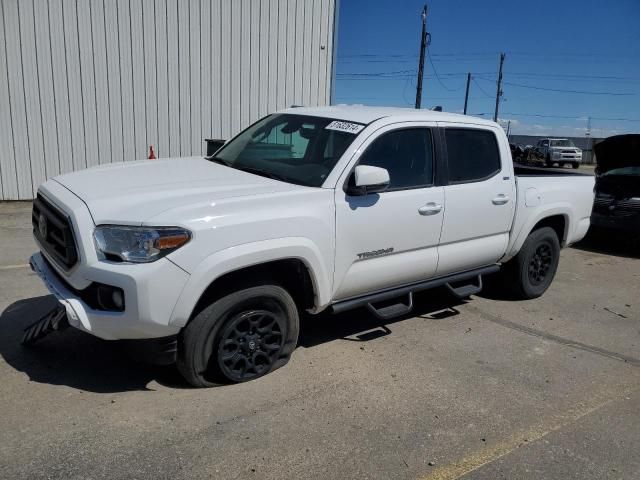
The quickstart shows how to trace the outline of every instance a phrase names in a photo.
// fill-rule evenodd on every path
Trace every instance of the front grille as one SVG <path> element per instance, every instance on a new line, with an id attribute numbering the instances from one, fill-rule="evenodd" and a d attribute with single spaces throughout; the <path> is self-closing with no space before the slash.
<path id="1" fill-rule="evenodd" d="M 78 261 L 77 250 L 69 217 L 61 212 L 43 197 L 39 193 L 37 197 L 34 201 L 32 213 L 33 234 L 39 242 L 42 247 L 60 266 L 66 270 L 71 269 Z"/>
<path id="2" fill-rule="evenodd" d="M 640 201 L 628 199 L 622 200 L 615 200 L 611 198 L 603 198 L 595 197 L 593 211 L 602 215 L 616 217 L 626 217 L 640 214 Z"/>
<path id="3" fill-rule="evenodd" d="M 562 150 L 562 152 L 560 153 L 567 154 L 575 155 L 577 152 L 573 150 Z"/>

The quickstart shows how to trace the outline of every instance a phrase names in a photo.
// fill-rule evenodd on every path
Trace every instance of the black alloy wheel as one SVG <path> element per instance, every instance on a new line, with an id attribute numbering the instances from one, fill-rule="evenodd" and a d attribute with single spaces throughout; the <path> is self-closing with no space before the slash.
<path id="1" fill-rule="evenodd" d="M 551 227 L 542 227 L 530 233 L 516 256 L 504 265 L 500 277 L 503 283 L 503 288 L 509 291 L 518 299 L 532 299 L 541 296 L 550 286 L 557 271 L 560 255 L 560 241 L 557 233 Z"/>
<path id="2" fill-rule="evenodd" d="M 297 305 L 286 289 L 267 280 L 254 280 L 252 285 L 247 285 L 213 300 L 210 304 L 196 314 L 181 332 L 178 339 L 178 349 L 177 368 L 190 385 L 197 387 L 207 387 L 249 381 L 267 374 L 285 365 L 289 360 L 297 343 L 299 328 L 299 318 Z"/>
<path id="3" fill-rule="evenodd" d="M 243 382 L 256 378 L 269 370 L 278 357 L 283 347 L 286 324 L 284 313 L 274 304 L 269 310 L 251 310 L 238 313 L 227 321 L 218 344 L 218 364 L 222 374 L 230 380 L 236 382 Z"/>
<path id="4" fill-rule="evenodd" d="M 552 246 L 546 242 L 538 245 L 533 255 L 530 260 L 528 273 L 531 284 L 535 286 L 542 284 L 547 276 L 550 270 L 552 264 L 553 256 Z"/>

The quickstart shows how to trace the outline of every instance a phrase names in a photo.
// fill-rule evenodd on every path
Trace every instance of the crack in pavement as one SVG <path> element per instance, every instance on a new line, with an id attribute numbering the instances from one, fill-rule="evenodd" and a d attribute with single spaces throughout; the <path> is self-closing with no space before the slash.
<path id="1" fill-rule="evenodd" d="M 633 365 L 640 368 L 640 359 L 594 346 L 551 334 L 543 331 L 528 327 L 506 320 L 484 311 L 475 306 L 467 305 L 466 309 L 486 320 L 504 327 L 547 340 L 554 342 L 558 344 L 585 351 Z"/>

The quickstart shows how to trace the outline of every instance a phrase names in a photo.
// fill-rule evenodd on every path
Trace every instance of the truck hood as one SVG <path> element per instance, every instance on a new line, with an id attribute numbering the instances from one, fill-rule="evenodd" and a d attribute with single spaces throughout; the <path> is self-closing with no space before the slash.
<path id="1" fill-rule="evenodd" d="M 596 174 L 600 175 L 612 169 L 628 167 L 640 166 L 640 134 L 628 134 L 609 137 L 594 146 L 597 161 Z"/>
<path id="2" fill-rule="evenodd" d="M 112 224 L 139 225 L 165 211 L 205 202 L 214 202 L 223 198 L 227 198 L 290 191 L 304 188 L 299 186 L 255 175 L 210 162 L 201 157 L 174 158 L 151 161 L 147 160 L 106 165 L 55 177 L 55 181 L 61 184 L 76 195 L 87 205 L 96 224 Z"/>

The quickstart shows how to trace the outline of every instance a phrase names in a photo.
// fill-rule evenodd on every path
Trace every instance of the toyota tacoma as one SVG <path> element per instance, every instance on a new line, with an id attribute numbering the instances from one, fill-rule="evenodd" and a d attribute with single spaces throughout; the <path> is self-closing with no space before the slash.
<path id="1" fill-rule="evenodd" d="M 557 268 L 561 248 L 581 239 L 588 230 L 593 200 L 594 177 L 513 167 L 507 137 L 498 124 L 473 117 L 432 111 L 348 106 L 285 109 L 261 119 L 224 144 L 213 156 L 140 161 L 108 165 L 54 177 L 40 186 L 33 208 L 33 232 L 40 251 L 31 256 L 30 265 L 61 304 L 69 325 L 103 339 L 160 344 L 164 362 L 174 362 L 189 384 L 200 387 L 255 379 L 287 363 L 297 344 L 300 313 L 340 312 L 363 306 L 383 320 L 411 312 L 414 293 L 442 285 L 462 299 L 481 291 L 483 276 L 500 272 L 503 287 L 522 300 L 538 297 L 549 287 Z"/>

